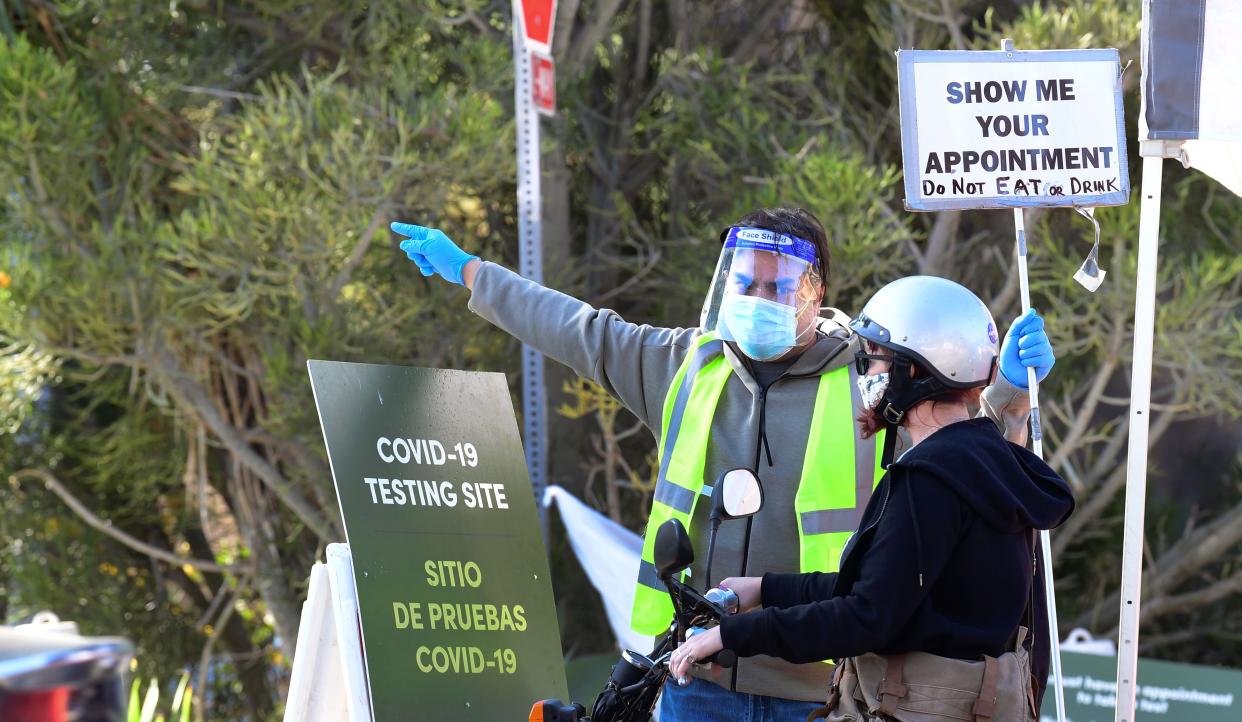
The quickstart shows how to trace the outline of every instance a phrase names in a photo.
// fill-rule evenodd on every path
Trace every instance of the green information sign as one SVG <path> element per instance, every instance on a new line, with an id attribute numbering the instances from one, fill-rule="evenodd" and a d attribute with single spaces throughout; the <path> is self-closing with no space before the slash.
<path id="1" fill-rule="evenodd" d="M 490 722 L 524 718 L 535 699 L 568 696 L 546 555 L 508 388 L 502 374 L 440 370 L 311 360 L 308 366 L 353 561 L 370 697 L 375 722 L 404 722 L 417 719 Z"/>
<path id="2" fill-rule="evenodd" d="M 1230 669 L 1140 659 L 1138 667 L 1138 687 L 1135 722 L 1237 722 L 1242 719 L 1242 671 Z M 1115 722 L 1117 657 L 1064 652 L 1062 656 L 1067 722 Z M 1055 700 L 1050 687 L 1045 697 L 1041 712 L 1042 722 L 1056 722 Z"/>

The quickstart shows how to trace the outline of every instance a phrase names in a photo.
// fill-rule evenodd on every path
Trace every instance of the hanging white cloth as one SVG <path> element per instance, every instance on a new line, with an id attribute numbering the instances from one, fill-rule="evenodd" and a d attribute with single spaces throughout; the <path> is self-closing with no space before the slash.
<path id="1" fill-rule="evenodd" d="M 559 510 L 573 550 L 592 584 L 601 596 L 610 625 L 620 647 L 645 653 L 652 647 L 652 638 L 634 632 L 629 625 L 642 546 L 642 537 L 589 507 L 562 487 L 551 486 L 546 489 L 543 500 L 544 506 L 549 507 L 555 502 Z"/>
<path id="2" fill-rule="evenodd" d="M 1238 40 L 1242 35 L 1242 4 L 1234 0 L 1202 0 L 1194 3 L 1177 0 L 1147 0 L 1144 8 L 1142 101 L 1139 132 L 1140 140 L 1164 141 L 1158 152 L 1144 148 L 1143 155 L 1156 155 L 1175 159 L 1216 179 L 1236 194 L 1242 195 L 1242 84 L 1237 80 Z"/>

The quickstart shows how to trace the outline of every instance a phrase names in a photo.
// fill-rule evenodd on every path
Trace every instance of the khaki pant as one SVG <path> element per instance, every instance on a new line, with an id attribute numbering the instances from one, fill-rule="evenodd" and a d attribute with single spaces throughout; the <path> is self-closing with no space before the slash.
<path id="1" fill-rule="evenodd" d="M 840 663 L 834 676 L 827 705 L 809 716 L 808 721 L 825 718 L 829 722 L 947 722 L 951 720 L 966 722 L 1034 722 L 1036 718 L 1028 653 L 1020 646 L 1027 630 L 1021 629 L 1015 651 L 976 662 L 952 659 L 920 652 L 884 656 L 871 654 L 848 658 Z"/>

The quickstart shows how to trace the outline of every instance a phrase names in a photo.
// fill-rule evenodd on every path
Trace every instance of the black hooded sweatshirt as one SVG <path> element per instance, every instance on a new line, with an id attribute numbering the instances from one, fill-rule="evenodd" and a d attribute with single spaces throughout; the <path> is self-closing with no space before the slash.
<path id="1" fill-rule="evenodd" d="M 1038 548 L 1033 530 L 1055 528 L 1069 516 L 1075 504 L 1066 482 L 1033 453 L 1004 439 L 992 421 L 983 418 L 953 423 L 933 433 L 892 465 L 871 498 L 858 528 L 843 552 L 839 573 L 765 574 L 762 583 L 762 610 L 725 618 L 721 624 L 722 645 L 742 656 L 768 654 L 799 663 L 865 654 L 917 651 L 966 660 L 998 656 L 1011 649 L 1018 625 L 1034 626 L 1033 672 L 1039 701 L 1047 678 L 1049 644 L 1042 591 L 1033 572 Z"/>

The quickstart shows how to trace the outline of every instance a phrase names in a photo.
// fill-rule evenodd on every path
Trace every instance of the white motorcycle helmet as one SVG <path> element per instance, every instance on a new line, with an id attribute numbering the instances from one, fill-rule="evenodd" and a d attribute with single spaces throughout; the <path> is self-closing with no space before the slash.
<path id="1" fill-rule="evenodd" d="M 889 283 L 873 296 L 849 326 L 859 337 L 892 352 L 889 383 L 875 407 L 891 427 L 899 425 L 910 408 L 920 402 L 949 390 L 985 387 L 992 382 L 999 354 L 999 338 L 993 317 L 983 302 L 967 288 L 947 279 L 930 276 L 911 276 Z M 867 363 L 878 355 L 859 351 L 856 359 L 860 376 L 866 373 Z M 915 378 L 909 373 L 912 363 L 925 373 Z M 885 442 L 887 448 L 896 435 L 891 428 Z"/>

